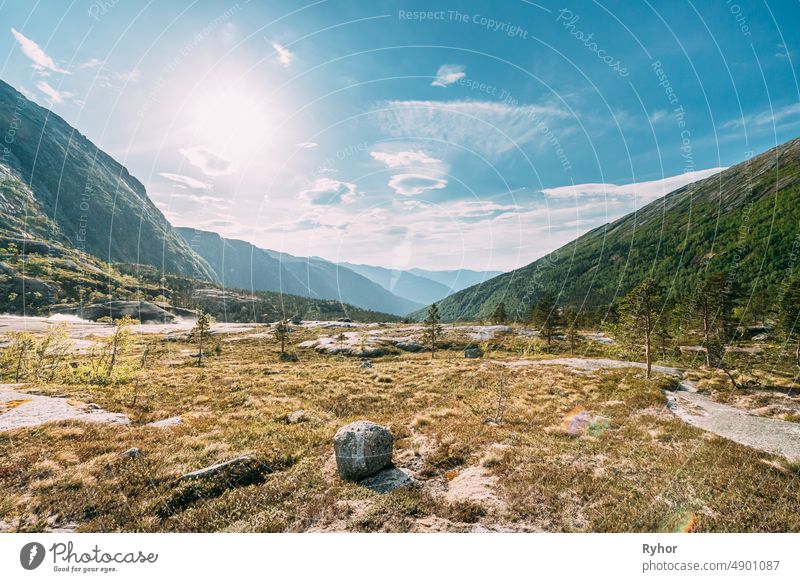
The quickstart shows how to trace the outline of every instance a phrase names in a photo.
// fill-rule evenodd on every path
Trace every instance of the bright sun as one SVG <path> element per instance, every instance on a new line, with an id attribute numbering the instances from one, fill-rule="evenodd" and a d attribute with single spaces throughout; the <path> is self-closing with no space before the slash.
<path id="1" fill-rule="evenodd" d="M 198 92 L 187 109 L 190 130 L 193 139 L 218 154 L 238 163 L 245 163 L 260 151 L 267 142 L 276 139 L 269 133 L 274 129 L 265 100 L 260 91 L 249 89 L 241 83 L 237 84 L 220 84 Z"/>

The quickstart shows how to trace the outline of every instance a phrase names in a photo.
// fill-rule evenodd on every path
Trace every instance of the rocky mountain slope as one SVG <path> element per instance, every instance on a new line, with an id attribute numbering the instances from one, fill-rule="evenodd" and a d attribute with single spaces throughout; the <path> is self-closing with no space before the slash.
<path id="1" fill-rule="evenodd" d="M 0 230 L 7 235 L 57 242 L 90 254 L 107 262 L 140 263 L 154 266 L 168 272 L 212 280 L 213 275 L 207 264 L 190 249 L 148 197 L 143 185 L 120 164 L 57 115 L 27 99 L 8 84 L 0 81 L 0 133 L 3 137 L 0 160 Z"/>

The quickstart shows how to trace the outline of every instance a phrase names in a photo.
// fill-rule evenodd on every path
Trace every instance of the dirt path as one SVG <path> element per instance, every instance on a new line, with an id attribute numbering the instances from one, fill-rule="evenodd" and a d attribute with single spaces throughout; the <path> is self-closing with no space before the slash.
<path id="1" fill-rule="evenodd" d="M 697 392 L 695 386 L 689 381 L 682 379 L 679 391 L 667 393 L 668 406 L 673 413 L 688 424 L 749 447 L 785 457 L 792 460 L 800 460 L 800 424 L 754 415 L 732 406 L 716 402 L 710 398 Z M 558 358 L 546 360 L 536 360 L 494 361 L 510 367 L 517 367 L 533 365 L 559 365 L 581 370 L 595 371 L 600 369 L 645 368 L 643 363 L 601 359 L 569 358 Z M 682 378 L 684 374 L 680 369 L 654 365 L 652 371 Z"/>
<path id="2" fill-rule="evenodd" d="M 26 393 L 13 390 L 13 385 L 0 384 L 0 431 L 36 426 L 50 421 L 73 420 L 92 422 L 126 424 L 130 422 L 127 416 L 117 413 L 108 412 L 94 405 L 76 402 L 67 399 Z"/>

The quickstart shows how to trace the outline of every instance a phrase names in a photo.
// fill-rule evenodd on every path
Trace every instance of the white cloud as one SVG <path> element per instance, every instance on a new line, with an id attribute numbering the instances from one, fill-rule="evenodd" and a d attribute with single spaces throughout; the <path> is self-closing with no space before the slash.
<path id="1" fill-rule="evenodd" d="M 284 68 L 288 68 L 292 63 L 295 59 L 295 54 L 293 53 L 287 48 L 277 42 L 273 41 L 271 44 L 273 49 L 276 51 L 277 55 L 276 59 Z"/>
<path id="2" fill-rule="evenodd" d="M 723 124 L 723 128 L 730 129 L 738 129 L 747 126 L 771 126 L 774 124 L 778 124 L 787 118 L 794 117 L 800 114 L 800 103 L 794 103 L 785 106 L 760 112 L 731 120 Z"/>
<path id="3" fill-rule="evenodd" d="M 667 119 L 669 114 L 666 110 L 656 110 L 649 116 L 649 120 L 651 124 L 656 124 Z"/>
<path id="4" fill-rule="evenodd" d="M 499 156 L 531 141 L 538 140 L 543 145 L 547 139 L 545 133 L 551 130 L 556 138 L 563 138 L 569 132 L 574 131 L 574 123 L 564 128 L 558 128 L 560 122 L 569 117 L 565 111 L 548 105 L 524 105 L 514 106 L 502 103 L 483 101 L 418 101 L 389 101 L 381 103 L 373 112 L 373 116 L 382 131 L 394 137 L 431 139 L 456 144 L 488 156 Z"/>
<path id="5" fill-rule="evenodd" d="M 436 165 L 441 164 L 441 160 L 432 157 L 420 150 L 414 151 L 386 152 L 370 152 L 371 157 L 391 168 L 419 165 Z"/>
<path id="6" fill-rule="evenodd" d="M 171 173 L 159 173 L 159 175 L 179 185 L 193 189 L 208 190 L 212 189 L 212 184 L 184 175 Z"/>
<path id="7" fill-rule="evenodd" d="M 431 84 L 432 86 L 441 87 L 445 87 L 454 83 L 466 76 L 465 71 L 465 67 L 460 65 L 452 65 L 446 64 L 439 67 L 437 71 L 437 76 Z"/>
<path id="8" fill-rule="evenodd" d="M 199 169 L 208 176 L 212 177 L 217 176 L 228 175 L 236 172 L 236 167 L 234 163 L 217 154 L 206 147 L 202 146 L 195 146 L 178 150 L 191 164 Z"/>
<path id="9" fill-rule="evenodd" d="M 62 103 L 64 99 L 72 96 L 72 93 L 66 92 L 61 92 L 52 87 L 50 84 L 43 80 L 39 80 L 36 84 L 37 88 L 45 95 L 47 96 L 48 100 L 51 104 Z"/>
<path id="10" fill-rule="evenodd" d="M 296 144 L 296 148 L 297 147 L 301 149 L 314 149 L 318 147 L 318 144 L 315 142 L 301 142 Z"/>
<path id="11" fill-rule="evenodd" d="M 648 181 L 622 185 L 599 183 L 591 183 L 545 189 L 541 191 L 550 198 L 611 197 L 615 196 L 636 197 L 641 201 L 648 201 L 657 199 L 681 187 L 716 174 L 726 169 L 722 167 L 690 172 L 658 180 Z"/>
<path id="12" fill-rule="evenodd" d="M 80 64 L 78 69 L 88 69 L 92 70 L 100 68 L 105 65 L 105 61 L 95 58 L 91 58 L 90 60 Z"/>
<path id="13" fill-rule="evenodd" d="M 138 82 L 141 78 L 141 70 L 137 68 L 116 74 L 116 78 L 126 83 L 133 83 Z"/>
<path id="14" fill-rule="evenodd" d="M 350 203 L 361 194 L 354 183 L 341 181 L 326 177 L 321 177 L 316 179 L 310 187 L 300 192 L 300 196 L 312 204 L 317 205 L 329 205 L 343 203 Z"/>
<path id="15" fill-rule="evenodd" d="M 34 41 L 28 38 L 13 28 L 11 28 L 12 34 L 19 43 L 23 54 L 31 60 L 33 64 L 33 68 L 41 72 L 48 71 L 65 74 L 69 72 L 60 68 L 50 56 Z"/>
<path id="16" fill-rule="evenodd" d="M 206 205 L 211 205 L 220 208 L 226 208 L 230 206 L 230 201 L 220 197 L 207 195 L 203 195 L 186 192 L 181 193 L 179 192 L 175 192 L 169 195 L 170 199 L 186 200 L 190 202 Z"/>
<path id="17" fill-rule="evenodd" d="M 444 189 L 447 185 L 447 180 L 420 174 L 405 173 L 407 174 L 398 174 L 391 177 L 388 184 L 396 193 L 405 196 L 414 196 L 422 194 L 427 191 L 432 190 Z"/>

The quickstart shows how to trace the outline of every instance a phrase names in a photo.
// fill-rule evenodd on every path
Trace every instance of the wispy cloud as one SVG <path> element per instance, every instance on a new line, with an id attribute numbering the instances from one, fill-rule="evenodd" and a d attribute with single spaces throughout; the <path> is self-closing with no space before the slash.
<path id="1" fill-rule="evenodd" d="M 128 71 L 124 71 L 116 74 L 116 78 L 126 83 L 133 83 L 138 82 L 141 78 L 142 73 L 140 69 L 135 68 Z"/>
<path id="2" fill-rule="evenodd" d="M 431 84 L 432 86 L 441 87 L 445 87 L 454 83 L 466 76 L 465 67 L 460 65 L 444 64 L 437 71 L 437 75 Z"/>
<path id="3" fill-rule="evenodd" d="M 297 147 L 301 149 L 314 149 L 318 147 L 318 144 L 315 142 L 301 142 L 296 144 L 296 148 Z"/>
<path id="4" fill-rule="evenodd" d="M 418 101 L 389 101 L 380 103 L 373 113 L 374 118 L 382 131 L 394 137 L 421 138 L 453 143 L 489 156 L 499 156 L 535 139 L 544 143 L 546 131 L 558 132 L 558 124 L 570 116 L 566 112 L 556 107 L 547 105 L 511 105 L 503 103 L 484 101 Z"/>
<path id="5" fill-rule="evenodd" d="M 312 204 L 317 205 L 329 205 L 343 203 L 349 203 L 355 200 L 360 194 L 354 183 L 341 181 L 326 177 L 319 177 L 309 187 L 299 192 L 301 197 Z"/>
<path id="6" fill-rule="evenodd" d="M 32 61 L 33 68 L 40 72 L 51 72 L 67 74 L 68 72 L 57 65 L 55 61 L 34 41 L 28 38 L 13 28 L 11 28 L 12 34 L 19 44 L 24 55 Z"/>
<path id="7" fill-rule="evenodd" d="M 72 97 L 74 95 L 69 92 L 61 92 L 51 86 L 50 84 L 43 80 L 39 80 L 36 84 L 36 86 L 47 98 L 51 104 L 55 104 L 62 103 L 64 99 Z"/>
<path id="8" fill-rule="evenodd" d="M 237 169 L 234 163 L 217 154 L 205 146 L 194 146 L 178 150 L 191 164 L 199 169 L 205 174 L 211 177 L 233 174 Z"/>
<path id="9" fill-rule="evenodd" d="M 444 189 L 448 183 L 446 179 L 419 174 L 405 173 L 394 175 L 390 178 L 388 185 L 398 194 L 405 196 L 415 196 L 420 195 L 430 190 L 435 190 Z"/>
<path id="10" fill-rule="evenodd" d="M 751 126 L 768 126 L 777 125 L 789 118 L 797 117 L 800 113 L 800 103 L 793 103 L 787 105 L 743 116 L 729 121 L 723 124 L 723 128 L 728 129 L 738 129 Z"/>
<path id="11" fill-rule="evenodd" d="M 288 68 L 292 63 L 295 59 L 295 54 L 289 50 L 289 49 L 277 42 L 273 41 L 271 44 L 276 53 L 276 59 L 284 68 Z"/>
<path id="12" fill-rule="evenodd" d="M 714 175 L 726 169 L 722 167 L 718 167 L 681 174 L 657 180 L 647 181 L 621 185 L 606 183 L 589 183 L 545 189 L 541 191 L 549 198 L 588 198 L 621 196 L 628 197 L 636 197 L 641 201 L 649 201 L 662 197 L 668 193 L 688 184 Z"/>
<path id="13" fill-rule="evenodd" d="M 668 119 L 669 113 L 665 110 L 657 110 L 649 115 L 649 120 L 651 124 L 655 124 L 659 123 Z"/>
<path id="14" fill-rule="evenodd" d="M 77 68 L 86 70 L 84 69 L 94 70 L 102 67 L 105 65 L 105 61 L 97 58 L 92 58 L 85 62 L 81 63 Z"/>
<path id="15" fill-rule="evenodd" d="M 212 184 L 185 175 L 170 173 L 159 173 L 159 175 L 181 186 L 193 189 L 208 190 L 212 189 Z"/>
<path id="16" fill-rule="evenodd" d="M 419 165 L 433 165 L 442 164 L 441 160 L 432 157 L 420 150 L 414 151 L 385 152 L 375 151 L 370 152 L 371 157 L 391 168 L 403 167 Z"/>

